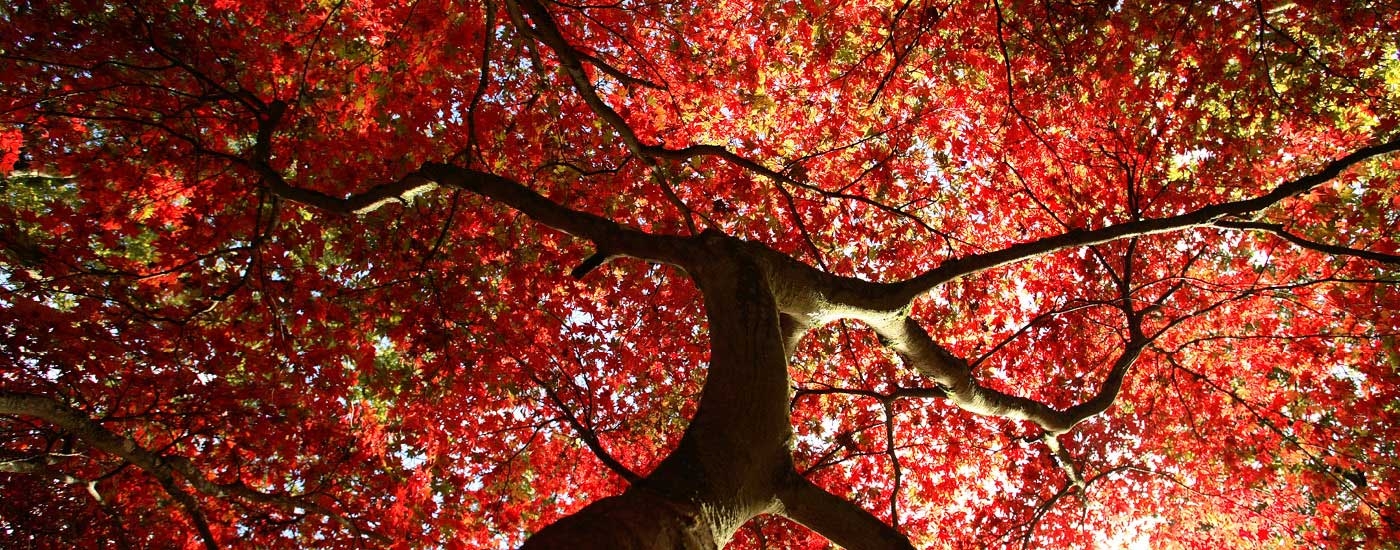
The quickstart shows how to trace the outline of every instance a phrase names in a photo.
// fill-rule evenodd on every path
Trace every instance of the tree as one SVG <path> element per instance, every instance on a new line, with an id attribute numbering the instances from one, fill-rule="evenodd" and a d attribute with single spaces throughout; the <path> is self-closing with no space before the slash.
<path id="1" fill-rule="evenodd" d="M 368 2 L 73 2 L 15 2 L 0 9 L 0 266 L 0 545 L 8 547 L 322 547 L 733 548 L 1086 547 L 1381 546 L 1400 537 L 1400 291 L 1400 49 L 1400 10 L 1380 3 L 852 2 Z"/>

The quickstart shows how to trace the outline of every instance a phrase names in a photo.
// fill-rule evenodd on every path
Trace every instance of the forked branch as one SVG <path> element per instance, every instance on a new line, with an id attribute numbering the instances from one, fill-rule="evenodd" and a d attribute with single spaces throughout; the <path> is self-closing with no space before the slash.
<path id="1" fill-rule="evenodd" d="M 870 322 L 880 317 L 898 316 L 923 294 L 947 282 L 1058 251 L 1105 243 L 1138 236 L 1166 233 L 1207 226 L 1274 231 L 1273 227 L 1264 224 L 1240 222 L 1288 199 L 1302 195 L 1336 178 L 1346 170 L 1368 160 L 1400 150 L 1400 137 L 1379 144 L 1359 149 L 1329 163 L 1318 171 L 1278 185 L 1268 192 L 1252 198 L 1209 205 L 1181 214 L 1160 218 L 1140 219 L 1093 229 L 1078 229 L 992 251 L 949 260 L 913 278 L 898 282 L 880 283 L 828 274 L 758 244 L 752 244 L 754 254 L 762 258 L 773 276 L 791 282 L 795 290 L 779 298 L 786 313 L 817 317 L 826 320 L 843 317 L 856 318 Z M 1309 247 L 1329 253 L 1351 255 L 1378 261 L 1393 262 L 1392 255 L 1338 248 L 1334 249 L 1318 243 L 1310 243 Z"/>
<path id="2" fill-rule="evenodd" d="M 147 449 L 131 439 L 113 432 L 80 411 L 53 398 L 37 395 L 0 390 L 0 414 L 28 416 L 43 420 L 78 438 L 91 447 L 120 458 L 154 478 L 180 505 L 190 517 L 207 548 L 216 550 L 219 546 L 195 497 L 180 484 L 181 479 L 199 493 L 218 498 L 233 496 L 251 502 L 272 506 L 289 513 L 299 514 L 298 509 L 331 518 L 355 534 L 383 542 L 382 537 L 363 532 L 349 519 L 303 497 L 264 493 L 240 483 L 219 484 L 209 480 L 187 457 L 164 455 Z"/>
<path id="3" fill-rule="evenodd" d="M 1116 399 L 1128 371 L 1141 354 L 1149 339 L 1136 333 L 1126 344 L 1123 352 L 1114 363 L 1101 387 L 1093 396 L 1081 403 L 1065 409 L 1057 409 L 1032 399 L 1008 394 L 980 385 L 975 378 L 968 363 L 934 341 L 924 329 L 912 318 L 906 318 L 901 322 L 874 327 L 890 348 L 900 355 L 907 363 L 939 383 L 951 402 L 960 408 L 978 414 L 1031 421 L 1052 435 L 1066 432 L 1078 424 L 1108 409 Z"/>
<path id="4" fill-rule="evenodd" d="M 891 291 L 908 301 L 946 282 L 973 274 L 1057 251 L 1108 242 L 1130 237 L 1171 232 L 1209 225 L 1226 218 L 1248 218 L 1287 199 L 1305 194 L 1341 175 L 1344 171 L 1365 161 L 1400 150 L 1400 137 L 1389 141 L 1359 149 L 1328 164 L 1318 171 L 1278 185 L 1268 192 L 1252 198 L 1210 205 L 1182 214 L 1161 218 L 1136 220 L 1091 230 L 1077 230 L 1008 247 L 1004 249 L 948 261 L 912 279 L 891 285 Z"/>

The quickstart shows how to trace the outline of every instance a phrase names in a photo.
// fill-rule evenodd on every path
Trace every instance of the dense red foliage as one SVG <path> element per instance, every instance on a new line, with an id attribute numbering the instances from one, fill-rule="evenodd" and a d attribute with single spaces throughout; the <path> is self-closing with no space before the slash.
<path id="1" fill-rule="evenodd" d="M 1056 438 L 1034 422 L 977 414 L 906 388 L 937 388 L 861 322 L 835 319 L 810 331 L 790 359 L 795 464 L 810 480 L 894 525 L 918 547 L 1101 547 L 1378 546 L 1400 534 L 1400 193 L 1400 13 L 1377 2 L 878 2 L 459 2 L 448 0 L 19 2 L 0 7 L 0 483 L 0 547 L 515 547 L 540 528 L 629 484 L 602 456 L 644 476 L 677 444 L 705 381 L 710 343 L 700 291 L 681 268 L 623 257 L 571 278 L 593 245 L 535 222 L 490 194 L 444 187 L 339 214 L 320 202 L 410 181 L 425 163 L 442 162 L 507 178 L 563 206 L 653 234 L 689 236 L 713 228 L 837 275 L 889 283 L 1005 249 L 1016 253 L 924 290 L 908 312 L 939 344 L 968 363 L 980 385 L 1063 409 L 1093 397 L 1127 348 L 1142 348 L 1112 406 Z M 777 516 L 760 516 L 737 534 L 730 548 L 825 548 L 826 538 Z M 1122 226 L 1130 230 L 1076 245 L 1015 247 Z M 1259 203 L 1159 229 L 1148 223 L 1257 199 Z"/>

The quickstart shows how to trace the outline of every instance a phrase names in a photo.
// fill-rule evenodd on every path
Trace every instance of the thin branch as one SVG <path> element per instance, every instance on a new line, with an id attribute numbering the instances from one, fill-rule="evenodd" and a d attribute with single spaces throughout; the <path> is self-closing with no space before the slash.
<path id="1" fill-rule="evenodd" d="M 53 424 L 73 434 L 95 448 L 120 457 L 151 475 L 184 510 L 199 533 L 204 546 L 211 550 L 217 550 L 219 546 L 205 517 L 196 500 L 179 485 L 170 464 L 160 456 L 140 446 L 133 440 L 113 433 L 92 420 L 85 414 L 51 398 L 35 395 L 4 391 L 0 391 L 0 414 L 11 414 L 37 417 Z"/>
<path id="2" fill-rule="evenodd" d="M 1390 264 L 1400 264 L 1400 255 L 1391 254 L 1324 243 L 1310 240 L 1288 231 L 1282 224 L 1263 222 L 1228 220 L 1216 221 L 1213 225 L 1220 228 L 1254 231 L 1275 235 L 1302 248 L 1337 256 L 1350 256 Z"/>
<path id="3" fill-rule="evenodd" d="M 880 283 L 828 274 L 759 244 L 750 244 L 751 252 L 762 259 L 773 276 L 792 282 L 807 291 L 790 293 L 781 297 L 780 305 L 786 313 L 819 316 L 832 315 L 857 318 L 871 322 L 886 322 L 899 317 L 921 295 L 947 282 L 1058 251 L 1088 246 L 1139 236 L 1173 232 L 1200 227 L 1215 226 L 1225 218 L 1247 218 L 1284 200 L 1304 194 L 1334 179 L 1346 170 L 1368 160 L 1400 150 L 1400 137 L 1358 150 L 1331 162 L 1316 172 L 1279 184 L 1266 193 L 1251 198 L 1209 205 L 1184 213 L 1168 217 L 1136 220 L 1094 229 L 1075 229 L 1056 235 L 1014 245 L 995 251 L 975 254 L 947 261 L 913 278 L 898 282 Z"/>
<path id="4" fill-rule="evenodd" d="M 895 413 L 893 403 L 885 402 L 883 408 L 887 455 L 890 461 L 893 475 L 889 507 L 892 527 L 898 529 L 900 525 L 898 507 L 899 497 L 902 487 L 902 469 L 895 443 L 895 432 L 894 425 Z"/>
<path id="5" fill-rule="evenodd" d="M 797 179 L 788 174 L 768 167 L 759 162 L 735 153 L 722 145 L 700 144 L 677 149 L 671 149 L 655 146 L 646 148 L 648 154 L 661 158 L 667 158 L 684 161 L 705 157 L 713 157 L 718 158 L 732 165 L 757 174 L 780 185 L 784 184 L 800 188 L 827 198 L 855 201 L 897 217 L 908 219 L 927 231 L 945 239 L 950 238 L 915 215 L 900 209 L 863 196 L 839 191 L 831 191 Z"/>
<path id="6" fill-rule="evenodd" d="M 631 153 L 654 168 L 650 172 L 651 177 L 661 188 L 666 198 L 684 214 L 687 227 L 692 234 L 698 232 L 693 220 L 695 212 L 683 202 L 647 153 L 647 148 L 623 117 L 600 96 L 586 73 L 583 63 L 585 55 L 570 45 L 546 8 L 533 0 L 511 1 L 507 4 L 522 8 L 529 16 L 534 26 L 526 26 L 521 20 L 515 23 L 525 33 L 533 35 L 553 51 L 570 79 L 575 89 L 592 111 L 617 133 Z"/>
<path id="7" fill-rule="evenodd" d="M 669 90 L 666 86 L 661 85 L 643 78 L 632 76 L 595 56 L 584 52 L 577 52 L 581 60 L 585 61 L 596 68 L 600 71 L 611 76 L 623 84 L 629 86 L 633 85 L 641 87 L 659 90 Z"/>
<path id="8" fill-rule="evenodd" d="M 347 518 L 301 497 L 265 493 L 248 487 L 242 483 L 218 484 L 211 481 L 186 457 L 165 455 L 142 446 L 133 440 L 110 431 L 84 413 L 53 398 L 37 395 L 5 391 L 0 391 L 0 414 L 32 416 L 48 422 L 73 435 L 95 449 L 114 455 L 139 468 L 158 481 L 189 515 L 202 537 L 207 548 L 218 549 L 218 544 L 196 499 L 178 483 L 181 478 L 199 493 L 214 497 L 235 496 L 248 501 L 275 506 L 284 510 L 302 509 L 334 519 L 355 534 L 381 540 L 377 535 L 363 532 Z"/>
<path id="9" fill-rule="evenodd" d="M 634 485 L 642 481 L 642 477 L 625 466 L 606 450 L 596 433 L 591 427 L 584 426 L 578 419 L 574 413 L 552 387 L 533 373 L 528 376 L 541 388 L 552 403 L 562 411 L 565 422 L 575 431 L 585 444 L 604 465 L 618 475 Z M 517 363 L 526 364 L 517 358 Z"/>
<path id="10" fill-rule="evenodd" d="M 1193 377 L 1196 381 L 1209 388 L 1228 397 L 1233 402 L 1243 408 L 1261 424 L 1280 438 L 1293 446 L 1303 453 L 1315 464 L 1326 464 L 1325 460 L 1309 449 L 1299 437 L 1282 428 L 1262 411 L 1260 406 L 1246 399 L 1234 390 L 1216 383 L 1203 373 L 1185 366 L 1171 354 L 1165 355 L 1172 367 Z M 1367 507 L 1383 521 L 1392 527 L 1400 527 L 1400 518 L 1392 517 L 1386 510 L 1385 506 L 1374 503 L 1358 490 L 1364 485 L 1356 482 L 1344 473 L 1339 473 L 1336 468 L 1322 468 L 1319 473 L 1333 480 L 1341 490 L 1345 491 Z"/>
<path id="11" fill-rule="evenodd" d="M 1132 465 L 1122 465 L 1104 470 L 1086 479 L 1082 479 L 1079 484 L 1073 483 L 1067 484 L 1044 502 L 1037 506 L 1028 520 L 1012 527 L 1002 534 L 999 539 L 1007 537 L 1013 529 L 1024 527 L 1027 531 L 1021 535 L 1022 543 L 1022 548 L 1029 548 L 1036 528 L 1045 515 L 1063 498 L 1077 492 L 1082 495 L 1090 485 L 1112 474 L 1133 469 Z"/>
<path id="12" fill-rule="evenodd" d="M 1225 217 L 1245 218 L 1290 198 L 1304 194 L 1336 178 L 1344 171 L 1364 161 L 1400 150 L 1400 137 L 1373 146 L 1362 148 L 1329 163 L 1318 171 L 1278 185 L 1268 192 L 1252 198 L 1210 205 L 1180 215 L 1128 222 L 1091 230 L 1073 230 L 1062 234 L 1008 247 L 997 251 L 951 260 L 917 277 L 895 285 L 896 293 L 909 300 L 945 282 L 1034 257 L 1061 250 L 1109 242 L 1130 237 L 1170 232 L 1213 224 Z"/>

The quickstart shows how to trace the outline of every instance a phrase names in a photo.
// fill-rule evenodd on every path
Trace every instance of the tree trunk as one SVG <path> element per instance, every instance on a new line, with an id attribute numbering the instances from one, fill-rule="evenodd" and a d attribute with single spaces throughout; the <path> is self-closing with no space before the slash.
<path id="1" fill-rule="evenodd" d="M 524 549 L 565 548 L 656 548 L 711 549 L 723 546 L 742 525 L 754 516 L 778 509 L 778 491 L 791 472 L 787 364 L 778 310 L 761 270 L 726 237 L 706 238 L 707 259 L 687 267 L 704 294 L 712 353 L 707 377 L 697 410 L 677 449 L 642 481 L 620 495 L 600 500 L 540 531 L 526 542 Z"/>
<path id="2" fill-rule="evenodd" d="M 620 495 L 606 498 L 591 504 L 578 512 L 556 522 L 529 539 L 523 548 L 534 550 L 592 550 L 647 550 L 658 549 L 697 550 L 712 550 L 719 547 L 712 536 L 712 529 L 704 520 L 700 508 L 690 503 L 679 503 L 646 488 L 634 486 Z"/>

